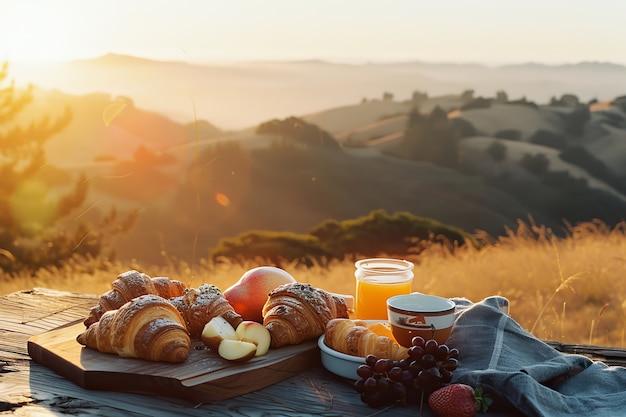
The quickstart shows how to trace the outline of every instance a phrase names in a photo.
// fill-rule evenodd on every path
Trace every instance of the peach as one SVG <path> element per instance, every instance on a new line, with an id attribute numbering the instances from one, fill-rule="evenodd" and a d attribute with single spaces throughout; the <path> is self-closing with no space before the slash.
<path id="1" fill-rule="evenodd" d="M 270 292 L 281 285 L 289 283 L 296 282 L 295 278 L 286 271 L 280 268 L 269 266 L 260 266 L 247 271 L 241 276 L 239 280 L 223 292 L 224 297 L 227 299 L 236 312 L 240 314 L 244 320 L 253 321 L 263 323 L 262 309 Z"/>

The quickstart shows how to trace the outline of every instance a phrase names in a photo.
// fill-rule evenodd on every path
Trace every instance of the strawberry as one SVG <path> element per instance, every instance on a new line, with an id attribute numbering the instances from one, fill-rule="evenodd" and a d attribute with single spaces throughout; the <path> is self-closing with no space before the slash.
<path id="1" fill-rule="evenodd" d="M 436 390 L 429 396 L 428 402 L 431 409 L 438 417 L 473 417 L 480 411 L 485 413 L 492 400 L 487 396 L 483 396 L 482 387 L 479 386 L 475 389 L 468 385 L 455 383 Z"/>

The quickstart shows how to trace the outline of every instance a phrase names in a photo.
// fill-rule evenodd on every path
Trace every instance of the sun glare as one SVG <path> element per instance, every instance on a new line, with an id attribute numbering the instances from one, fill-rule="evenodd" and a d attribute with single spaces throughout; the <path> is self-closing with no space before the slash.
<path id="1" fill-rule="evenodd" d="M 38 3 L 37 7 L 28 7 L 28 2 L 21 2 L 10 7 L 7 19 L 2 19 L 3 29 L 6 33 L 3 40 L 0 40 L 0 59 L 12 62 L 27 62 L 32 63 L 69 60 L 74 57 L 67 21 L 67 14 L 54 6 L 54 2 L 46 3 Z"/>

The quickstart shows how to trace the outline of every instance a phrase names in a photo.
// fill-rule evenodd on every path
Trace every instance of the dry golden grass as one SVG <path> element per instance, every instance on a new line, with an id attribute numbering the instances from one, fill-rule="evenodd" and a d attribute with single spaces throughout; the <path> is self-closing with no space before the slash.
<path id="1" fill-rule="evenodd" d="M 511 314 L 522 326 L 540 338 L 570 343 L 583 343 L 612 346 L 624 346 L 626 283 L 623 278 L 626 273 L 626 236 L 623 224 L 611 231 L 600 223 L 587 223 L 571 229 L 567 239 L 552 238 L 549 232 L 543 228 L 521 223 L 518 230 L 479 251 L 468 248 L 452 254 L 432 248 L 421 257 L 421 263 L 416 269 L 415 290 L 449 297 L 460 296 L 476 301 L 491 295 L 502 295 L 510 300 Z"/>
<path id="2" fill-rule="evenodd" d="M 416 263 L 413 290 L 448 297 L 465 297 L 475 302 L 492 295 L 502 295 L 510 300 L 511 316 L 539 338 L 572 343 L 625 347 L 626 273 L 626 223 L 610 230 L 601 223 L 592 222 L 571 228 L 567 238 L 556 239 L 544 228 L 520 222 L 519 228 L 508 235 L 491 242 L 480 250 L 464 247 L 451 252 L 438 246 L 431 246 L 419 255 L 406 255 Z M 210 282 L 223 290 L 233 283 L 248 269 L 263 264 L 261 260 L 242 265 L 228 263 L 215 265 L 202 261 L 194 266 L 172 261 L 168 266 L 143 265 L 139 263 L 110 263 L 94 260 L 89 262 L 72 262 L 61 268 L 40 271 L 34 276 L 0 277 L 2 294 L 37 287 L 44 287 L 83 293 L 99 294 L 108 290 L 116 275 L 130 269 L 137 269 L 151 276 L 166 276 L 184 281 L 190 287 Z M 352 261 L 330 263 L 329 267 L 315 266 L 309 269 L 292 264 L 281 265 L 301 282 L 307 282 L 334 292 L 354 294 L 354 267 Z"/>
<path id="3" fill-rule="evenodd" d="M 153 277 L 164 276 L 183 281 L 189 286 L 197 287 L 203 283 L 211 283 L 224 290 L 236 281 L 247 270 L 257 266 L 267 264 L 260 260 L 242 264 L 230 263 L 210 264 L 203 260 L 192 266 L 182 262 L 172 262 L 168 265 L 160 266 L 142 264 L 138 262 L 122 263 L 112 263 L 95 260 L 78 262 L 73 260 L 62 267 L 40 270 L 35 275 L 21 274 L 13 276 L 0 275 L 0 295 L 38 287 L 89 294 L 100 294 L 110 289 L 112 282 L 119 273 L 132 269 L 143 272 Z M 333 262 L 329 267 L 315 266 L 310 268 L 288 263 L 280 266 L 290 272 L 298 281 L 305 282 L 336 292 L 353 293 L 354 268 L 353 262 Z"/>

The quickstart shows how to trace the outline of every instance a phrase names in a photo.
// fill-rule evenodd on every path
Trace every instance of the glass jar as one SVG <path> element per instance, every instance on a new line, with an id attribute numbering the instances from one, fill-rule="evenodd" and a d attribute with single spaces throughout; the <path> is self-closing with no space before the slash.
<path id="1" fill-rule="evenodd" d="M 413 273 L 414 263 L 405 260 L 389 258 L 371 258 L 357 261 L 355 265 L 356 291 L 356 300 L 355 315 L 357 319 L 370 320 L 387 320 L 387 307 L 386 302 L 389 297 L 402 294 L 409 294 L 412 290 Z"/>

